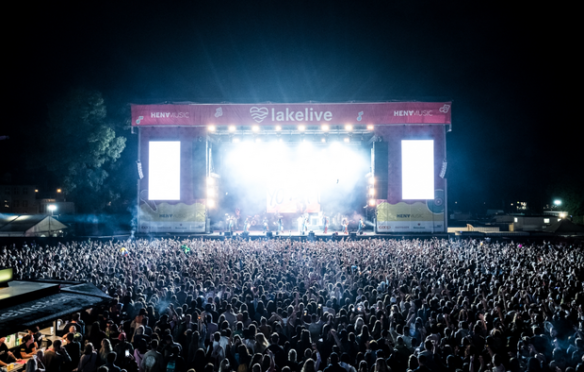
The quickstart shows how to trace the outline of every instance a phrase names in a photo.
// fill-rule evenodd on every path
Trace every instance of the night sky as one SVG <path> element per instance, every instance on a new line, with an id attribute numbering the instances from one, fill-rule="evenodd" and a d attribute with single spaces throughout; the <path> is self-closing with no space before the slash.
<path id="1" fill-rule="evenodd" d="M 192 102 L 320 102 L 416 100 L 453 100 L 453 126 L 448 138 L 448 172 L 450 205 L 456 199 L 461 209 L 472 209 L 484 204 L 494 209 L 519 200 L 547 202 L 549 186 L 559 177 L 574 178 L 581 172 L 582 153 L 575 122 L 560 117 L 571 110 L 563 101 L 574 94 L 567 89 L 575 83 L 562 49 L 568 34 L 549 8 L 511 8 L 511 4 L 463 1 L 238 1 L 157 2 L 83 3 L 83 7 L 54 3 L 20 4 L 11 16 L 16 26 L 6 33 L 5 59 L 10 67 L 5 72 L 10 114 L 0 133 L 12 139 L 0 142 L 3 164 L 0 171 L 22 174 L 28 146 L 34 142 L 35 130 L 46 121 L 46 105 L 75 86 L 99 89 L 109 102 L 127 103 Z M 123 154 L 134 160 L 136 154 Z"/>

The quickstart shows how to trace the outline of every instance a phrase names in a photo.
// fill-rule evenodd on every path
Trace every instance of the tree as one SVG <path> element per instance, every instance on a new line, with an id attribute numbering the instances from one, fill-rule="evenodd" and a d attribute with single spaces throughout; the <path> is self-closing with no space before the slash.
<path id="1" fill-rule="evenodd" d="M 48 120 L 41 136 L 41 141 L 37 147 L 37 154 L 29 165 L 33 168 L 44 168 L 60 182 L 67 197 L 73 197 L 79 210 L 83 212 L 96 212 L 116 198 L 115 188 L 105 184 L 110 172 L 126 146 L 126 138 L 115 133 L 121 131 L 124 124 L 108 118 L 104 100 L 100 92 L 86 89 L 74 89 L 48 107 Z"/>

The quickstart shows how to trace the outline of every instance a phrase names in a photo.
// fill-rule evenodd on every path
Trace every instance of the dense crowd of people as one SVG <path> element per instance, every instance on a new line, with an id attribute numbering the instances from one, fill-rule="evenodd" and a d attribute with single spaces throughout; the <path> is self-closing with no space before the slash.
<path id="1" fill-rule="evenodd" d="M 584 371 L 584 251 L 582 246 L 561 246 L 545 242 L 526 245 L 472 240 L 384 240 L 376 239 L 306 242 L 283 240 L 201 240 L 155 239 L 112 242 L 82 241 L 46 246 L 3 247 L 0 252 L 0 267 L 14 267 L 17 279 L 45 278 L 91 282 L 115 299 L 108 307 L 73 314 L 61 331 L 62 339 L 53 343 L 44 353 L 37 350 L 38 329 L 31 329 L 18 355 L 0 354 L 3 366 L 12 359 L 29 358 L 26 371 L 131 372 L 387 372 L 391 371 L 470 372 L 494 371 L 565 372 Z"/>

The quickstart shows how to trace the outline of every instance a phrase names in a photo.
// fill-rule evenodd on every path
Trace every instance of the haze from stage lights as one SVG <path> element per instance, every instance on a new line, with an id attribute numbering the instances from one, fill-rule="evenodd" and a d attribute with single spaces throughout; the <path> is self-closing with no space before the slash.
<path id="1" fill-rule="evenodd" d="M 405 200 L 434 200 L 434 140 L 402 140 L 402 198 Z"/>
<path id="2" fill-rule="evenodd" d="M 148 186 L 148 200 L 180 200 L 180 141 L 150 141 L 149 146 Z"/>

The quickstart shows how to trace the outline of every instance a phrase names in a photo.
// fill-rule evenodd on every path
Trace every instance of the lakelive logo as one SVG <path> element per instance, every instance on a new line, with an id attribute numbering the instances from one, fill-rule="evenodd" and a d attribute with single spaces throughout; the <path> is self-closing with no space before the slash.
<path id="1" fill-rule="evenodd" d="M 276 111 L 273 107 L 271 110 L 271 120 L 274 122 L 287 122 L 318 121 L 331 121 L 333 116 L 332 112 L 328 111 L 316 111 L 312 108 L 304 108 L 304 110 L 292 111 L 288 108 L 283 111 Z M 250 113 L 253 119 L 258 123 L 260 123 L 268 116 L 269 112 L 268 108 L 264 107 L 259 108 L 254 106 L 250 108 Z"/>

